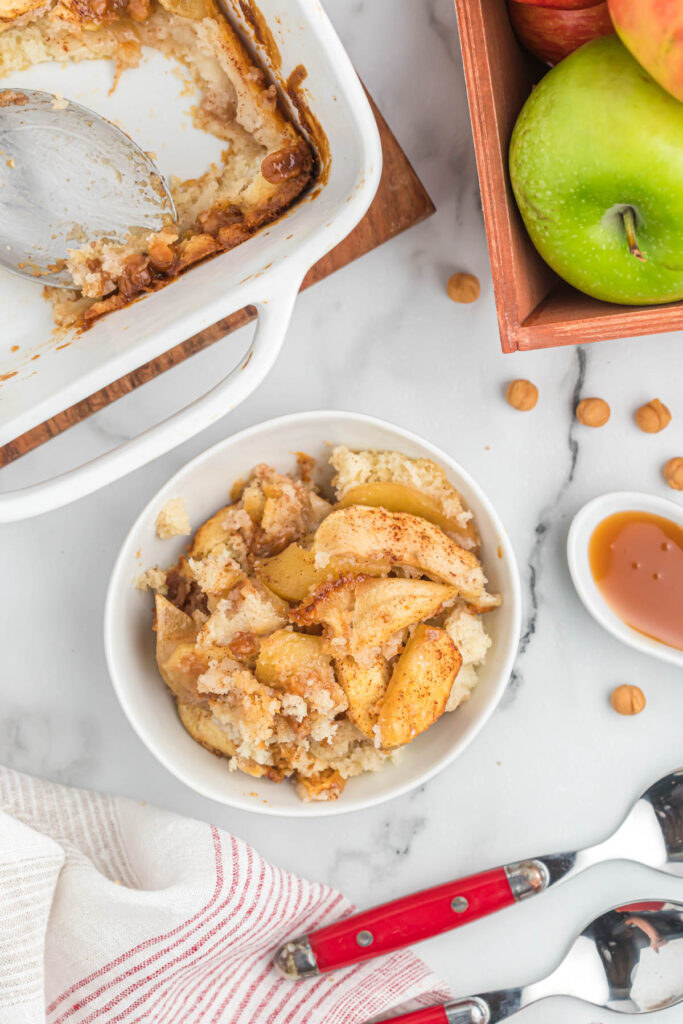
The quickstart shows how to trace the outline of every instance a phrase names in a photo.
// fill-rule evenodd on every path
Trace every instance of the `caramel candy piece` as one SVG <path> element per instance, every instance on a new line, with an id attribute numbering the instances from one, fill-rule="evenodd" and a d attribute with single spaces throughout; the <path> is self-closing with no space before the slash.
<path id="1" fill-rule="evenodd" d="M 635 414 L 635 418 L 637 425 L 643 432 L 652 433 L 656 433 L 666 428 L 670 422 L 672 417 L 669 409 L 658 399 L 654 399 L 639 408 Z"/>
<path id="2" fill-rule="evenodd" d="M 537 403 L 538 397 L 538 388 L 531 382 L 524 379 L 517 379 L 509 382 L 506 392 L 506 400 L 511 406 L 519 411 L 528 411 L 534 408 Z"/>
<path id="3" fill-rule="evenodd" d="M 613 709 L 620 714 L 625 715 L 636 715 L 643 711 L 646 705 L 646 699 L 641 689 L 637 686 L 624 684 L 614 689 L 611 695 L 610 700 Z"/>
<path id="4" fill-rule="evenodd" d="M 461 272 L 453 274 L 448 280 L 446 289 L 448 296 L 452 301 L 460 303 L 471 303 L 477 300 L 480 294 L 480 283 L 477 277 L 473 274 Z"/>
<path id="5" fill-rule="evenodd" d="M 672 489 L 677 490 L 683 490 L 683 457 L 675 457 L 668 460 L 665 464 L 662 470 L 664 478 Z"/>
<path id="6" fill-rule="evenodd" d="M 606 424 L 610 417 L 610 408 L 608 403 L 602 399 L 598 398 L 587 398 L 578 403 L 576 410 L 576 418 L 584 425 L 595 428 L 600 427 Z"/>

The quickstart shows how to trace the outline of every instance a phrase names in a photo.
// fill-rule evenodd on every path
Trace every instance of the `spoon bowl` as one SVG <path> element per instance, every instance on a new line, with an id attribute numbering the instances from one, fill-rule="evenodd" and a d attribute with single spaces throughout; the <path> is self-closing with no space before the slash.
<path id="1" fill-rule="evenodd" d="M 485 993 L 391 1019 L 394 1024 L 495 1024 L 508 1019 L 525 1007 L 553 996 L 571 996 L 605 1009 L 632 1015 L 645 1014 L 683 1003 L 683 903 L 657 900 L 633 903 L 613 909 L 599 916 L 582 931 L 557 969 L 543 980 L 521 987 Z"/>
<path id="2" fill-rule="evenodd" d="M 45 92 L 27 89 L 0 90 L 0 266 L 42 284 L 73 288 L 73 280 L 63 266 L 69 250 L 102 237 L 123 243 L 134 228 L 149 232 L 161 230 L 166 220 L 175 220 L 175 209 L 169 190 L 151 159 L 118 127 L 85 107 Z"/>
<path id="3" fill-rule="evenodd" d="M 683 877 L 683 769 L 680 769 L 662 777 L 645 791 L 629 816 L 634 823 L 640 814 L 638 826 L 640 832 L 644 831 L 645 810 L 649 811 L 650 827 L 654 836 L 656 827 L 660 830 L 664 848 L 664 859 L 660 860 L 656 857 L 641 862 L 674 875 Z"/>
<path id="4" fill-rule="evenodd" d="M 568 880 L 594 865 L 610 861 L 625 860 L 639 863 L 674 876 L 683 876 L 683 769 L 679 769 L 662 777 L 650 786 L 633 805 L 619 828 L 605 840 L 595 845 L 575 852 L 544 856 L 538 859 L 547 872 L 549 885 Z"/>
<path id="5" fill-rule="evenodd" d="M 643 1014 L 673 1006 L 683 1001 L 683 904 L 669 901 L 648 901 L 630 904 L 606 912 L 590 923 L 576 939 L 562 962 L 552 974 L 540 981 L 520 988 L 485 994 L 473 998 L 474 1005 L 481 1010 L 482 1016 L 478 1017 L 476 1011 L 468 1018 L 451 1017 L 460 1024 L 497 1024 L 528 1005 L 553 996 L 572 996 L 599 1007 L 626 1014 Z"/>
<path id="6" fill-rule="evenodd" d="M 606 912 L 589 924 L 575 941 L 560 966 L 548 978 L 519 990 L 519 1007 L 553 995 L 568 995 L 607 1009 L 627 1014 L 643 1014 L 675 1005 L 683 1001 L 683 904 L 664 901 L 649 901 L 630 904 Z M 491 1016 L 491 1024 L 503 1018 Z"/>
<path id="7" fill-rule="evenodd" d="M 612 514 L 627 511 L 643 511 L 664 517 L 683 526 L 683 506 L 669 499 L 643 493 L 626 491 L 608 493 L 595 498 L 581 508 L 572 521 L 567 540 L 567 555 L 570 574 L 580 600 L 596 621 L 620 641 L 639 651 L 683 668 L 683 652 L 666 644 L 639 632 L 628 625 L 613 611 L 601 593 L 592 575 L 588 555 L 590 538 L 598 524 Z"/>
<path id="8" fill-rule="evenodd" d="M 579 969 L 584 960 L 584 948 L 592 959 L 597 956 L 604 979 L 605 989 L 598 969 L 594 974 L 600 983 L 588 1000 L 617 1012 L 641 1014 L 670 1007 L 683 1001 L 683 904 L 672 902 L 643 902 L 618 908 L 600 916 L 587 927 L 572 948 L 566 963 L 569 969 Z M 586 960 L 584 965 L 586 988 L 579 996 L 586 999 L 588 994 L 590 962 Z"/>

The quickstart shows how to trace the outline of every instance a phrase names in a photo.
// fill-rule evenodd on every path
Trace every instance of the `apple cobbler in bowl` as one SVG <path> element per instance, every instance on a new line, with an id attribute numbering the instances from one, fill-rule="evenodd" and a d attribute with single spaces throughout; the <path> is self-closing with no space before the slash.
<path id="1" fill-rule="evenodd" d="M 231 489 L 230 501 L 197 529 L 184 552 L 169 569 L 149 568 L 136 583 L 155 592 L 156 661 L 162 678 L 175 698 L 180 721 L 191 737 L 209 751 L 227 759 L 227 768 L 276 782 L 291 780 L 303 801 L 330 801 L 339 798 L 349 778 L 383 768 L 446 713 L 455 711 L 472 696 L 492 642 L 482 616 L 498 608 L 501 598 L 487 591 L 476 520 L 442 469 L 430 458 L 411 458 L 396 451 L 354 450 L 339 444 L 329 450 L 327 466 L 299 453 L 294 471 L 285 474 L 262 462 Z M 172 496 L 157 513 L 157 536 L 167 538 L 192 532 L 182 499 Z"/>

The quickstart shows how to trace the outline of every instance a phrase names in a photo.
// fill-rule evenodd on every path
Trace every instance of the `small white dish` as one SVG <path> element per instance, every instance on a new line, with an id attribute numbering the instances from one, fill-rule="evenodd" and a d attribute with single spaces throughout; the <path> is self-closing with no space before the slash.
<path id="1" fill-rule="evenodd" d="M 235 434 L 197 457 L 172 477 L 138 516 L 123 544 L 112 573 L 105 607 L 104 638 L 108 667 L 118 699 L 137 735 L 170 772 L 201 794 L 228 805 L 261 813 L 301 817 L 327 816 L 371 807 L 421 785 L 452 762 L 474 739 L 497 706 L 507 685 L 519 642 L 521 615 L 520 585 L 514 552 L 500 519 L 478 485 L 449 455 L 413 434 L 386 422 L 354 413 L 322 411 L 295 414 L 275 419 Z M 405 749 L 398 763 L 350 780 L 338 802 L 302 803 L 289 783 L 278 784 L 228 770 L 226 761 L 207 752 L 187 735 L 176 713 L 175 703 L 159 675 L 155 660 L 151 594 L 134 590 L 134 581 L 144 567 L 171 565 L 185 549 L 188 537 L 159 540 L 155 532 L 155 517 L 169 498 L 182 496 L 194 530 L 226 502 L 232 482 L 247 475 L 254 465 L 265 460 L 284 472 L 294 468 L 296 451 L 306 451 L 324 464 L 329 454 L 329 445 L 342 443 L 357 449 L 396 449 L 411 457 L 430 457 L 441 465 L 473 513 L 482 542 L 481 555 L 491 591 L 503 594 L 503 605 L 486 618 L 493 643 L 471 699 L 454 712 L 446 715 Z"/>
<path id="2" fill-rule="evenodd" d="M 638 492 L 625 491 L 608 493 L 592 500 L 582 507 L 572 520 L 567 541 L 567 555 L 570 574 L 579 598 L 596 621 L 619 640 L 637 650 L 683 668 L 683 652 L 639 632 L 625 623 L 610 607 L 601 593 L 591 573 L 588 551 L 590 538 L 598 524 L 612 514 L 627 511 L 642 511 L 661 516 L 683 526 L 683 506 L 669 499 Z"/>

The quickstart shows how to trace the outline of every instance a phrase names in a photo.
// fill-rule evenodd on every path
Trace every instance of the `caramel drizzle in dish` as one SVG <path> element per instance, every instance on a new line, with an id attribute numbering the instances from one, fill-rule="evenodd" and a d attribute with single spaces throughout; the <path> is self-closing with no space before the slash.
<path id="1" fill-rule="evenodd" d="M 284 184 L 276 196 L 260 209 L 243 214 L 237 205 L 231 204 L 225 208 L 215 207 L 199 214 L 193 231 L 186 237 L 173 242 L 153 238 L 147 255 L 133 254 L 126 258 L 123 273 L 114 281 L 115 291 L 86 310 L 82 318 L 83 327 L 89 326 L 106 313 L 122 308 L 143 294 L 157 290 L 167 284 L 188 268 L 209 257 L 236 247 L 273 219 L 301 193 L 311 178 L 314 164 L 312 153 L 305 140 L 266 156 L 262 165 L 262 172 L 265 179 L 273 184 Z M 99 261 L 93 260 L 90 269 L 100 270 Z"/>
<path id="2" fill-rule="evenodd" d="M 249 54 L 213 0 L 179 0 L 175 4 L 160 0 L 48 0 L 47 6 L 28 0 L 18 0 L 7 16 L 0 16 L 0 33 L 12 28 L 18 34 L 16 41 L 6 52 L 8 69 L 21 66 L 11 55 L 19 48 L 24 27 L 38 27 L 54 60 L 54 47 L 68 59 L 72 42 L 88 37 L 103 39 L 102 56 L 112 57 L 116 65 L 114 88 L 122 71 L 139 63 L 143 45 L 158 46 L 164 52 L 165 35 L 158 36 L 158 14 L 178 19 L 178 24 L 206 26 L 210 41 L 227 60 L 233 74 L 242 84 L 247 110 L 253 110 L 260 131 L 271 138 L 268 144 L 248 126 L 243 128 L 234 103 L 195 78 L 201 94 L 196 125 L 223 139 L 223 127 L 250 135 L 267 149 L 250 185 L 231 196 L 214 197 L 212 206 L 192 213 L 190 223 L 178 206 L 180 224 L 170 222 L 145 242 L 133 230 L 131 251 L 114 262 L 95 247 L 93 254 L 84 254 L 79 266 L 90 273 L 87 289 L 72 268 L 75 289 L 70 300 L 62 290 L 46 289 L 46 296 L 54 302 L 57 324 L 74 325 L 74 317 L 61 320 L 56 307 L 73 301 L 77 327 L 85 329 L 105 314 L 124 307 L 142 295 L 159 289 L 190 267 L 221 252 L 231 250 L 283 213 L 319 177 L 320 165 L 316 154 L 279 106 L 277 89 Z M 24 102 L 21 95 L 9 89 L 0 92 L 0 103 Z M 263 188 L 242 197 L 260 177 Z M 33 60 L 29 47 L 22 55 L 27 67 Z M 219 24 L 219 34 L 211 34 L 211 24 Z M 193 59 L 185 62 L 193 75 Z M 222 159 L 229 166 L 230 150 Z M 77 48 L 76 60 L 84 59 Z"/>

